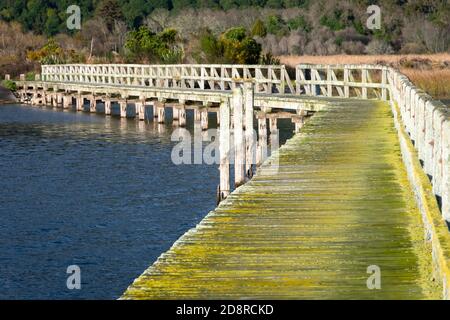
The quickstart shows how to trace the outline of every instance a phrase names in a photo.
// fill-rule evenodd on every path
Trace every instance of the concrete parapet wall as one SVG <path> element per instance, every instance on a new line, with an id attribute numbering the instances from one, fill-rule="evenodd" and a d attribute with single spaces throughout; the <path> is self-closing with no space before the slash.
<path id="1" fill-rule="evenodd" d="M 442 283 L 443 292 L 442 295 L 444 299 L 450 300 L 450 234 L 446 225 L 442 219 L 441 213 L 438 207 L 433 190 L 427 176 L 423 170 L 420 163 L 418 154 L 413 145 L 405 128 L 405 125 L 401 117 L 401 109 L 399 105 L 392 101 L 391 105 L 394 116 L 395 125 L 398 133 L 402 157 L 408 174 L 408 178 L 413 189 L 417 204 L 420 210 L 425 229 L 425 239 L 431 243 L 433 264 L 435 278 Z"/>
<path id="2" fill-rule="evenodd" d="M 398 106 L 403 125 L 417 152 L 416 155 L 422 166 L 423 170 L 429 177 L 433 188 L 433 192 L 437 199 L 444 219 L 450 222 L 450 199 L 449 195 L 450 183 L 450 112 L 449 108 L 439 101 L 435 101 L 427 94 L 413 85 L 406 76 L 393 69 L 390 69 L 389 78 L 390 88 L 393 100 Z"/>

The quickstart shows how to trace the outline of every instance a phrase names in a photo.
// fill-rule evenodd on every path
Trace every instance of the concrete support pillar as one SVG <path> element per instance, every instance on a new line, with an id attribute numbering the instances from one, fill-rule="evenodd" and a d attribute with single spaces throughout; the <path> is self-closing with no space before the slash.
<path id="1" fill-rule="evenodd" d="M 273 133 L 271 132 L 276 132 L 277 130 L 277 118 L 275 117 L 270 117 L 269 120 L 269 125 L 271 135 Z"/>
<path id="2" fill-rule="evenodd" d="M 58 106 L 57 99 L 58 94 L 56 93 L 52 93 L 51 100 L 52 98 L 52 107 L 56 107 Z"/>
<path id="3" fill-rule="evenodd" d="M 157 117 L 157 123 L 161 124 L 165 123 L 165 103 L 160 101 L 156 101 L 154 105 L 155 117 L 156 119 Z"/>
<path id="4" fill-rule="evenodd" d="M 105 115 L 111 115 L 111 99 L 107 97 L 106 99 L 105 97 L 104 105 L 105 111 Z"/>
<path id="5" fill-rule="evenodd" d="M 299 133 L 304 125 L 304 118 L 296 118 L 295 120 L 294 118 L 295 129 L 295 133 Z"/>
<path id="6" fill-rule="evenodd" d="M 89 97 L 89 108 L 91 113 L 96 113 L 96 99 L 94 95 L 93 95 Z"/>
<path id="7" fill-rule="evenodd" d="M 63 95 L 64 97 L 63 93 L 57 93 L 56 96 L 57 100 L 56 102 L 58 107 L 63 107 Z"/>
<path id="8" fill-rule="evenodd" d="M 142 102 L 138 102 L 135 104 L 136 112 L 137 116 L 140 121 L 144 121 L 145 119 L 145 100 L 140 101 Z"/>
<path id="9" fill-rule="evenodd" d="M 53 94 L 49 93 L 44 89 L 43 102 L 44 105 L 48 105 L 51 106 L 52 104 L 52 95 Z"/>
<path id="10" fill-rule="evenodd" d="M 277 118 L 271 118 L 269 119 L 270 135 L 270 139 L 271 153 L 275 151 L 279 148 L 279 131 L 277 127 Z"/>
<path id="11" fill-rule="evenodd" d="M 80 94 L 78 94 L 76 98 L 76 110 L 79 111 L 83 111 L 84 105 L 84 96 L 83 96 Z"/>
<path id="12" fill-rule="evenodd" d="M 220 182 L 218 196 L 218 202 L 222 201 L 229 195 L 230 191 L 230 107 L 228 101 L 226 102 L 222 102 L 220 106 L 219 115 L 220 121 L 222 125 L 219 130 L 219 141 L 220 163 L 219 169 L 220 173 Z"/>
<path id="13" fill-rule="evenodd" d="M 187 120 L 186 114 L 186 110 L 184 105 L 178 109 L 179 121 L 179 126 L 181 127 L 185 127 L 186 125 Z"/>
<path id="14" fill-rule="evenodd" d="M 179 109 L 175 106 L 172 107 L 173 113 L 173 120 L 179 120 Z"/>
<path id="15" fill-rule="evenodd" d="M 258 117 L 258 133 L 259 137 L 258 144 L 257 159 L 256 161 L 258 166 L 262 164 L 267 158 L 268 155 L 267 150 L 268 150 L 267 145 L 267 124 L 266 117 L 267 116 L 263 115 Z"/>
<path id="16" fill-rule="evenodd" d="M 209 130 L 208 129 L 208 111 L 205 107 L 204 109 L 202 109 L 200 113 L 201 115 L 201 127 L 203 131 Z"/>
<path id="17" fill-rule="evenodd" d="M 247 178 L 251 179 L 253 175 L 253 165 L 257 163 L 255 157 L 256 149 L 255 145 L 256 141 L 256 136 L 254 130 L 254 87 L 253 83 L 249 82 L 244 82 L 244 89 L 243 93 L 244 97 L 245 126 L 245 142 L 246 150 L 245 171 Z"/>
<path id="18" fill-rule="evenodd" d="M 127 101 L 125 100 L 123 100 L 119 102 L 120 110 L 120 117 L 122 118 L 126 118 L 127 114 Z"/>
<path id="19" fill-rule="evenodd" d="M 238 87 L 233 90 L 233 98 L 232 96 L 233 104 L 234 132 L 235 162 L 235 184 L 236 188 L 240 186 L 245 183 L 245 142 L 243 126 L 243 114 L 243 92 L 241 88 Z"/>
<path id="20" fill-rule="evenodd" d="M 135 102 L 134 105 L 134 114 L 136 119 L 139 119 L 140 104 L 139 100 L 138 102 Z"/>
<path id="21" fill-rule="evenodd" d="M 194 121 L 201 121 L 201 115 L 200 110 L 196 108 L 194 111 Z"/>
<path id="22" fill-rule="evenodd" d="M 72 103 L 72 96 L 67 94 L 66 93 L 63 97 L 63 109 L 69 109 L 71 107 Z"/>
<path id="23" fill-rule="evenodd" d="M 308 113 L 302 110 L 297 110 L 297 114 L 299 117 L 294 118 L 293 121 L 295 125 L 295 133 L 299 133 L 303 126 L 304 126 L 305 118 L 307 114 Z"/>

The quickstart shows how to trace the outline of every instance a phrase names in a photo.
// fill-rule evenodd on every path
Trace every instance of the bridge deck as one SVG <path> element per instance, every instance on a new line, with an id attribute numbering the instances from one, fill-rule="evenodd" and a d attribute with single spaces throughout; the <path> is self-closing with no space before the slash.
<path id="1" fill-rule="evenodd" d="M 436 298 L 438 290 L 428 284 L 431 272 L 424 250 L 420 216 L 407 180 L 389 106 L 382 102 L 344 101 L 342 105 L 336 104 L 329 110 L 319 111 L 305 126 L 302 133 L 287 142 L 273 158 L 279 158 L 278 172 L 266 162 L 252 181 L 237 190 L 195 228 L 187 233 L 151 267 L 129 287 L 122 299 L 161 299 L 176 298 L 199 299 L 253 298 L 294 299 L 371 299 L 376 298 L 397 299 Z M 381 290 L 368 290 L 366 283 L 368 265 L 378 265 L 381 269 Z"/>

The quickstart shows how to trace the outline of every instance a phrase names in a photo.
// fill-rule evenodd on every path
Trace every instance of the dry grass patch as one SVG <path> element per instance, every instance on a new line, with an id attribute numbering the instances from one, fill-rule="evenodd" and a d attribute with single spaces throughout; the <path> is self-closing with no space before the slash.
<path id="1" fill-rule="evenodd" d="M 343 55 L 321 56 L 280 56 L 280 63 L 292 66 L 303 63 L 320 64 L 377 64 L 388 65 L 397 68 L 408 77 L 417 86 L 427 92 L 436 99 L 450 99 L 450 53 L 442 53 L 440 54 L 421 54 L 399 55 Z"/>

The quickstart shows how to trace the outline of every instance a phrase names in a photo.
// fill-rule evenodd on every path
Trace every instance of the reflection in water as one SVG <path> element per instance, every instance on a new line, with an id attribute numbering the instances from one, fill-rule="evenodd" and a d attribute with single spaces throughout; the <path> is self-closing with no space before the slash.
<path id="1" fill-rule="evenodd" d="M 215 192 L 218 181 L 217 165 L 173 165 L 170 159 L 172 148 L 176 143 L 171 141 L 172 123 L 163 125 L 152 122 L 142 122 L 58 109 L 15 106 L 0 106 L 0 113 L 0 289 L 0 299 L 45 299 L 49 298 L 68 299 L 92 298 L 103 299 L 118 298 L 128 285 L 190 228 L 194 227 L 215 205 Z M 67 267 L 74 264 L 81 267 L 82 290 L 66 289 Z M 193 131 L 193 114 L 188 112 L 188 130 Z M 289 123 L 285 132 L 293 131 Z"/>

